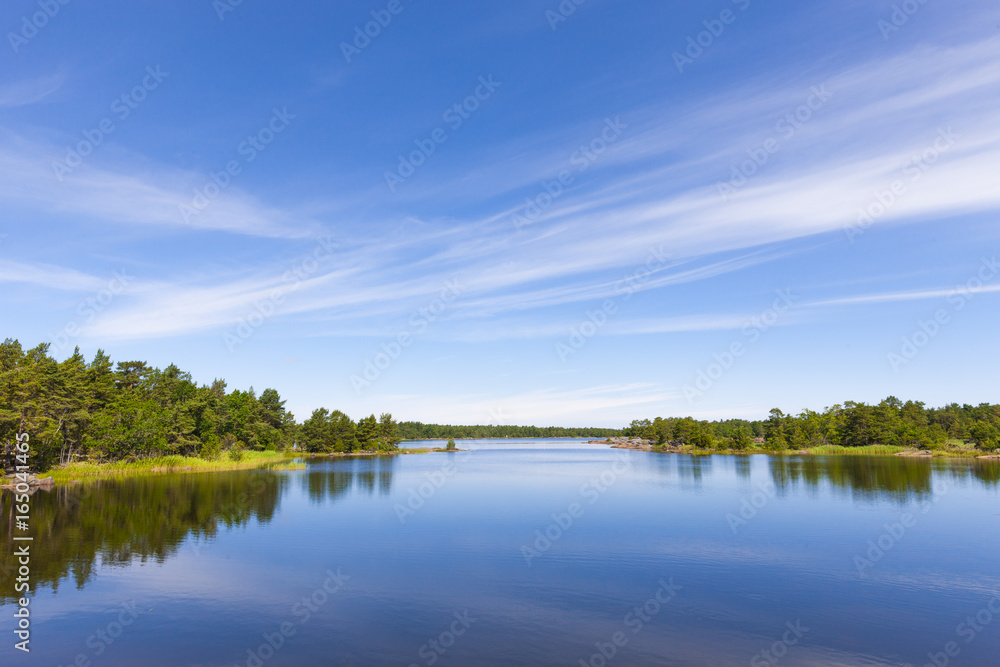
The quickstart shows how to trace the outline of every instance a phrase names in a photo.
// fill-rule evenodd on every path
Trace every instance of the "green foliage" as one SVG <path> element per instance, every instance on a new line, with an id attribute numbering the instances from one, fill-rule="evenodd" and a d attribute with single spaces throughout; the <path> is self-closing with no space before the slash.
<path id="1" fill-rule="evenodd" d="M 378 444 L 379 424 L 373 414 L 358 421 L 356 432 L 356 438 L 358 449 L 365 452 L 378 450 Z"/>
<path id="2" fill-rule="evenodd" d="M 349 453 L 357 450 L 356 427 L 353 421 L 345 414 L 338 410 L 331 412 L 323 407 L 314 411 L 310 418 L 304 422 L 300 429 L 300 445 L 306 451 L 312 453 Z"/>
<path id="3" fill-rule="evenodd" d="M 457 446 L 455 441 L 454 438 L 449 438 L 448 443 L 447 441 L 446 449 L 450 451 L 453 451 L 457 449 Z"/>
<path id="4" fill-rule="evenodd" d="M 13 464 L 13 441 L 20 432 L 31 436 L 31 466 L 39 471 L 80 460 L 100 462 L 137 460 L 177 455 L 216 457 L 226 446 L 220 443 L 226 436 L 247 443 L 252 450 L 284 451 L 295 439 L 298 427 L 275 389 L 266 389 L 258 399 L 253 390 L 227 393 L 225 381 L 217 380 L 210 386 L 197 386 L 189 374 L 172 365 L 160 371 L 139 360 L 115 363 L 100 349 L 89 364 L 77 350 L 61 363 L 50 357 L 48 343 L 25 351 L 17 340 L 6 339 L 0 346 L 0 450 L 5 468 Z"/>
<path id="5" fill-rule="evenodd" d="M 236 462 L 242 461 L 244 457 L 246 446 L 242 441 L 238 441 L 228 449 L 228 456 L 231 461 Z"/>
<path id="6" fill-rule="evenodd" d="M 730 441 L 730 448 L 736 451 L 744 451 L 751 448 L 753 444 L 749 428 L 741 426 L 735 435 Z"/>
<path id="7" fill-rule="evenodd" d="M 218 459 L 221 455 L 221 444 L 219 438 L 215 434 L 211 434 L 202 445 L 199 454 L 200 457 L 206 460 L 213 461 Z"/>
<path id="8" fill-rule="evenodd" d="M 785 450 L 788 448 L 788 444 L 783 433 L 779 432 L 765 439 L 764 448 L 769 451 L 776 452 L 780 452 Z"/>
<path id="9" fill-rule="evenodd" d="M 690 434 L 688 437 L 688 443 L 699 449 L 708 449 L 712 447 L 715 440 L 711 433 L 707 424 L 696 423 L 692 426 Z"/>
<path id="10" fill-rule="evenodd" d="M 876 451 L 901 451 L 908 448 L 934 449 L 949 442 L 973 441 L 978 449 L 990 451 L 1000 450 L 1000 405 L 981 404 L 977 406 L 952 404 L 936 409 L 927 409 L 923 402 L 906 401 L 891 396 L 875 405 L 853 402 L 835 405 L 820 412 L 806 410 L 795 416 L 773 408 L 766 420 L 752 421 L 734 419 L 711 422 L 698 422 L 690 417 L 635 420 L 622 432 L 633 437 L 643 437 L 661 444 L 668 440 L 675 444 L 687 444 L 706 449 L 712 440 L 720 441 L 719 447 L 741 451 L 753 447 L 753 438 L 764 438 L 763 448 L 772 451 L 809 448 L 814 451 L 828 446 Z"/>
<path id="11" fill-rule="evenodd" d="M 1000 446 L 1000 427 L 993 423 L 985 421 L 981 421 L 972 426 L 969 432 L 971 438 L 979 449 L 987 451 L 996 451 Z"/>
<path id="12" fill-rule="evenodd" d="M 906 450 L 906 448 L 898 446 L 880 445 L 871 445 L 860 447 L 847 447 L 840 445 L 824 445 L 811 449 L 812 454 L 844 454 L 867 455 L 889 455 L 898 453 Z"/>
<path id="13" fill-rule="evenodd" d="M 173 472 L 229 471 L 243 469 L 304 469 L 304 464 L 291 463 L 282 454 L 275 452 L 243 452 L 238 462 L 221 456 L 215 460 L 208 460 L 202 457 L 186 457 L 177 455 L 128 461 L 118 461 L 106 463 L 76 462 L 51 471 L 51 475 L 57 482 L 98 478 L 147 475 L 152 473 Z"/>
<path id="14" fill-rule="evenodd" d="M 401 440 L 398 435 L 398 426 L 390 414 L 384 413 L 380 415 L 377 430 L 377 449 L 380 451 L 396 451 Z"/>
<path id="15" fill-rule="evenodd" d="M 0 345 L 0 450 L 5 468 L 13 467 L 15 436 L 27 432 L 31 439 L 30 467 L 39 471 L 77 461 L 133 461 L 173 456 L 242 457 L 242 452 L 282 452 L 297 442 L 303 450 L 316 453 L 394 452 L 403 439 L 542 437 L 577 437 L 604 438 L 621 435 L 644 438 L 658 444 L 683 444 L 706 450 L 714 446 L 741 451 L 752 447 L 754 438 L 764 438 L 767 447 L 776 450 L 837 446 L 860 448 L 873 446 L 935 448 L 950 442 L 967 442 L 984 451 L 1000 450 L 1000 406 L 983 403 L 977 406 L 953 404 L 930 410 L 921 402 L 903 401 L 891 396 L 876 405 L 851 402 L 835 405 L 820 413 L 807 410 L 796 416 L 774 409 L 766 420 L 751 421 L 735 419 L 707 422 L 687 417 L 634 420 L 625 430 L 501 425 L 454 426 L 395 421 L 389 413 L 367 416 L 356 423 L 340 410 L 318 409 L 299 426 L 276 390 L 267 388 L 258 397 L 254 389 L 228 391 L 224 380 L 200 386 L 174 364 L 161 370 L 138 360 L 115 363 L 100 349 L 89 363 L 78 350 L 61 362 L 50 357 L 47 342 L 25 351 L 17 340 L 7 339 Z"/>

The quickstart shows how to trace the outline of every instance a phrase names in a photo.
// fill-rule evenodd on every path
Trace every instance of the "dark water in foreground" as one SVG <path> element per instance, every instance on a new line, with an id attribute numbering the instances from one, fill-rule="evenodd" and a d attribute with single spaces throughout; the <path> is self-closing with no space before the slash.
<path id="1" fill-rule="evenodd" d="M 31 655 L 14 650 L 12 580 L 1 574 L 0 664 L 7 665 L 345 665 L 711 665 L 920 665 L 999 665 L 1000 656 L 1000 464 L 908 460 L 892 457 L 780 458 L 691 457 L 616 450 L 561 440 L 532 442 L 480 441 L 471 452 L 337 460 L 311 464 L 306 471 L 217 473 L 108 481 L 35 494 Z M 6 497 L 0 549 L 5 564 L 11 562 Z"/>

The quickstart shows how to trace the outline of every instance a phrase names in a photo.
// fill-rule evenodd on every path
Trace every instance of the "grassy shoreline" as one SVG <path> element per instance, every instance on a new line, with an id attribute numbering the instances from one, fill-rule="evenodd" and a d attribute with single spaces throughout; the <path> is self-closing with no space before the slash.
<path id="1" fill-rule="evenodd" d="M 280 452 L 252 452 L 245 452 L 240 460 L 236 461 L 223 457 L 213 460 L 178 455 L 133 461 L 122 461 L 102 463 L 79 462 L 57 467 L 50 470 L 43 476 L 51 476 L 56 483 L 67 483 L 109 477 L 132 476 L 150 474 L 213 472 L 240 470 L 262 469 L 279 470 L 302 469 L 304 464 L 291 462 Z"/>
<path id="2" fill-rule="evenodd" d="M 111 477 L 133 476 L 153 474 L 216 472 L 261 469 L 272 470 L 300 470 L 306 467 L 305 462 L 294 462 L 293 459 L 328 458 L 373 456 L 388 456 L 446 451 L 442 448 L 430 449 L 399 450 L 395 452 L 361 452 L 343 453 L 339 452 L 321 453 L 258 451 L 244 452 L 241 460 L 235 461 L 225 456 L 212 460 L 202 458 L 176 455 L 131 461 L 101 462 L 78 462 L 57 467 L 39 475 L 39 478 L 51 477 L 57 483 L 67 483 Z"/>

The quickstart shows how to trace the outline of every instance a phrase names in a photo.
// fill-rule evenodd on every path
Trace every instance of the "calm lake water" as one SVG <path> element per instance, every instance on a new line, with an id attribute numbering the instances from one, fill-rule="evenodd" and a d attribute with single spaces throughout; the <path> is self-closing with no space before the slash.
<path id="1" fill-rule="evenodd" d="M 301 471 L 224 473 L 151 477 L 63 487 L 33 496 L 34 547 L 31 655 L 13 649 L 12 580 L 4 576 L 0 664 L 157 666 L 408 665 L 992 665 L 1000 665 L 1000 466 L 996 462 L 932 461 L 882 457 L 791 458 L 670 455 L 618 450 L 566 440 L 462 442 L 472 451 L 390 457 L 322 460 Z M 6 497 L 2 563 L 11 562 Z"/>

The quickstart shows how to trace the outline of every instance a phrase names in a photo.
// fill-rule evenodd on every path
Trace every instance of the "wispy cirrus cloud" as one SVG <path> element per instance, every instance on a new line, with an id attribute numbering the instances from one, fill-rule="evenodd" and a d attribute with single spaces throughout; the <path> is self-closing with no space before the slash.
<path id="1" fill-rule="evenodd" d="M 979 294 L 1000 292 L 1000 285 L 981 285 L 975 286 L 967 285 L 942 289 L 936 289 L 914 290 L 851 296 L 804 304 L 809 307 L 862 305 L 901 302 L 919 300 L 942 299 L 955 295 L 969 296 Z"/>
<path id="2" fill-rule="evenodd" d="M 300 217 L 296 212 L 269 206 L 236 186 L 229 187 L 195 215 L 183 216 L 180 206 L 191 207 L 194 189 L 205 184 L 208 177 L 160 166 L 122 164 L 118 167 L 109 167 L 96 160 L 87 161 L 60 182 L 53 165 L 65 158 L 66 151 L 48 143 L 28 140 L 10 131 L 1 131 L 0 136 L 0 199 L 5 205 L 92 224 L 147 225 L 182 231 L 222 231 L 243 235 L 279 238 L 302 238 L 315 233 L 319 226 L 314 221 Z M 143 162 L 132 156 L 128 161 Z"/>
<path id="3" fill-rule="evenodd" d="M 551 148 L 572 133 L 562 131 L 542 142 L 544 150 L 527 150 L 522 140 L 500 149 L 496 160 L 456 179 L 427 183 L 416 199 L 460 190 L 495 203 L 478 216 L 430 222 L 412 219 L 386 238 L 387 219 L 348 215 L 338 222 L 352 243 L 337 256 L 336 266 L 304 282 L 279 316 L 301 318 L 300 335 L 375 334 L 438 290 L 442 282 L 461 272 L 466 291 L 448 314 L 453 338 L 484 339 L 478 320 L 490 318 L 500 337 L 547 336 L 564 327 L 563 315 L 547 315 L 547 309 L 613 297 L 620 274 L 641 265 L 652 248 L 670 255 L 671 262 L 650 272 L 643 290 L 662 290 L 742 271 L 802 251 L 792 242 L 845 229 L 876 192 L 898 178 L 905 163 L 935 142 L 937 129 L 950 127 L 959 138 L 879 220 L 879 224 L 902 224 L 939 216 L 1000 209 L 1000 189 L 995 186 L 996 165 L 1000 164 L 1000 72 L 995 67 L 1000 41 L 991 40 L 949 48 L 920 47 L 904 56 L 886 57 L 838 71 L 815 71 L 815 84 L 828 87 L 832 102 L 728 202 L 721 201 L 716 185 L 729 176 L 732 164 L 774 131 L 774 121 L 801 103 L 810 85 L 748 87 L 671 108 L 671 123 L 662 122 L 664 102 L 626 115 L 633 127 L 598 162 L 535 223 L 517 231 L 509 218 L 526 187 L 538 184 L 565 162 L 567 152 Z M 199 177 L 160 167 L 142 175 L 90 165 L 59 185 L 38 155 L 54 150 L 9 135 L 0 145 L 0 197 L 16 204 L 118 224 L 149 224 L 184 230 L 176 206 L 190 200 L 185 188 Z M 178 335 L 227 327 L 267 292 L 281 286 L 283 267 L 273 261 L 253 267 L 254 277 L 206 268 L 198 280 L 163 277 L 136 288 L 130 300 L 88 332 L 96 337 L 140 338 Z M 232 187 L 196 219 L 189 231 L 220 230 L 244 235 L 305 240 L 317 227 Z M 620 332 L 682 331 L 735 322 L 737 315 L 723 312 L 692 313 L 675 310 L 643 325 L 609 327 Z M 522 327 L 516 319 L 527 310 L 539 321 Z"/>
<path id="4" fill-rule="evenodd" d="M 66 79 L 63 74 L 54 74 L 44 77 L 20 80 L 10 83 L 0 85 L 0 108 L 11 108 L 30 105 L 42 101 L 59 90 Z"/>
<path id="5" fill-rule="evenodd" d="M 102 288 L 107 281 L 75 270 L 47 264 L 22 262 L 7 260 L 0 260 L 0 283 L 23 283 L 61 291 L 92 291 Z"/>

